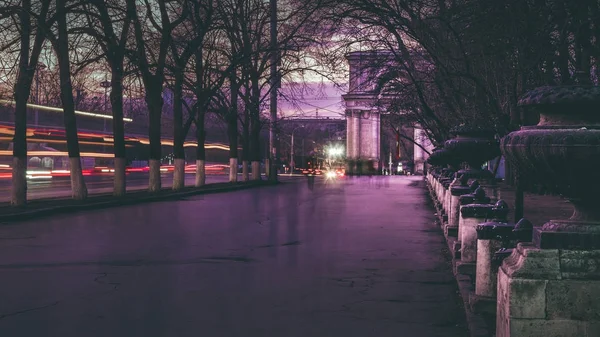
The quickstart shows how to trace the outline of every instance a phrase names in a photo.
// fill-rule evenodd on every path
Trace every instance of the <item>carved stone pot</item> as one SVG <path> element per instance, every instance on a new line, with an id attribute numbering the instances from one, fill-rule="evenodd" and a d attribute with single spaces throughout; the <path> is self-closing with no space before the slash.
<path id="1" fill-rule="evenodd" d="M 461 163 L 460 159 L 454 151 L 446 148 L 440 148 L 433 151 L 427 160 L 428 163 L 433 166 L 447 167 L 453 170 L 457 170 Z"/>
<path id="2" fill-rule="evenodd" d="M 468 163 L 468 169 L 459 171 L 459 174 L 466 174 L 469 179 L 493 179 L 491 171 L 481 169 L 482 165 L 487 161 L 492 159 L 500 155 L 498 141 L 494 139 L 495 132 L 489 129 L 472 126 L 460 126 L 450 130 L 456 137 L 445 142 L 445 147 L 449 149 L 459 161 Z"/>
<path id="3" fill-rule="evenodd" d="M 600 208 L 598 204 L 600 193 L 600 181 L 595 174 L 600 168 L 600 87 L 565 86 L 563 87 L 542 87 L 528 93 L 519 101 L 521 105 L 540 113 L 540 121 L 538 125 L 525 127 L 504 137 L 501 147 L 506 159 L 516 166 L 525 178 L 545 184 L 548 188 L 566 197 L 573 203 L 575 210 L 571 218 L 567 220 L 554 220 L 544 225 L 544 230 L 582 232 L 600 232 Z M 598 241 L 596 248 L 600 248 L 600 241 Z"/>
<path id="4" fill-rule="evenodd" d="M 585 337 L 600 336 L 600 295 L 600 212 L 598 208 L 600 181 L 595 175 L 600 165 L 600 88 L 588 86 L 563 86 L 559 87 L 542 87 L 528 93 L 519 101 L 520 105 L 540 113 L 540 121 L 538 125 L 523 128 L 506 136 L 502 141 L 501 148 L 507 160 L 517 167 L 524 178 L 543 183 L 553 191 L 560 193 L 572 201 L 575 210 L 571 218 L 566 220 L 552 220 L 533 231 L 533 243 L 519 243 L 510 256 L 504 260 L 498 272 L 496 337 L 528 336 L 546 336 Z"/>

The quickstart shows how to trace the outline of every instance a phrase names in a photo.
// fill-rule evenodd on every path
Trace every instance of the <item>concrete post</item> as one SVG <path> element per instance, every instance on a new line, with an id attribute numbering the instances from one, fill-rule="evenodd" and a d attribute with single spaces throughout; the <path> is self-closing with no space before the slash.
<path id="1" fill-rule="evenodd" d="M 454 185 L 450 187 L 450 202 L 448 218 L 448 223 L 444 229 L 445 236 L 458 236 L 459 219 L 460 201 L 459 203 L 460 196 L 468 194 L 472 192 L 470 188 L 467 184 L 467 180 L 465 176 L 461 175 L 457 182 L 456 179 Z"/>
<path id="2" fill-rule="evenodd" d="M 458 241 L 455 245 L 454 249 L 460 249 L 460 262 L 456 264 L 456 272 L 467 275 L 474 276 L 475 274 L 476 249 L 477 245 L 476 234 L 476 226 L 480 223 L 485 221 L 494 205 L 488 204 L 490 199 L 485 196 L 485 192 L 479 186 L 472 195 L 464 195 L 459 198 L 460 205 L 460 213 L 458 233 Z"/>
<path id="3" fill-rule="evenodd" d="M 475 285 L 475 293 L 470 295 L 469 301 L 472 309 L 477 312 L 484 312 L 495 313 L 496 307 L 496 283 L 498 266 L 493 267 L 492 261 L 496 252 L 512 238 L 512 232 L 515 226 L 511 224 L 506 223 L 508 212 L 508 205 L 500 200 L 492 211 L 495 219 L 478 225 L 476 229 L 477 233 L 477 255 Z"/>

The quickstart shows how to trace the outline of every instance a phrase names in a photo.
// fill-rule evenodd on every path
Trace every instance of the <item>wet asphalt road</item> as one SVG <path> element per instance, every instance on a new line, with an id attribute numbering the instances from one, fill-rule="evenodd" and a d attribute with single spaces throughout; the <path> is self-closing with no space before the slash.
<path id="1" fill-rule="evenodd" d="M 427 209 L 422 177 L 348 178 L 333 183 L 317 177 L 313 186 L 303 179 L 276 186 L 194 197 L 183 200 L 146 204 L 57 216 L 0 227 L 0 336 L 228 336 L 320 337 L 355 336 L 466 336 L 463 310 L 459 305 L 456 285 L 443 251 L 445 245 L 443 236 L 433 222 L 432 210 Z"/>

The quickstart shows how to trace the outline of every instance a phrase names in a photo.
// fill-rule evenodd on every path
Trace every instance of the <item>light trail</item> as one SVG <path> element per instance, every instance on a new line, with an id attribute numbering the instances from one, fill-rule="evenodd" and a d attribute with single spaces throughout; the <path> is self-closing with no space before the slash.
<path id="1" fill-rule="evenodd" d="M 26 141 L 29 143 L 31 142 L 36 143 L 51 143 L 66 144 L 66 140 L 46 139 L 31 139 L 31 138 Z M 106 146 L 110 146 L 114 145 L 112 143 L 96 142 L 87 141 L 79 140 L 79 144 L 92 145 Z M 8 141 L 12 142 L 13 139 L 9 137 L 0 137 L 0 141 Z M 124 146 L 129 147 L 133 147 L 133 145 L 127 144 Z"/>
<path id="2" fill-rule="evenodd" d="M 62 151 L 28 151 L 27 154 L 29 156 L 52 157 L 68 157 L 68 152 Z M 110 158 L 114 158 L 114 154 L 108 153 L 83 152 L 81 152 L 79 157 L 87 157 Z M 0 156 L 12 156 L 14 152 L 7 150 L 0 150 Z"/>
<path id="3" fill-rule="evenodd" d="M 75 114 L 91 117 L 109 119 L 113 119 L 113 115 L 104 114 L 89 112 L 75 110 Z M 56 112 L 64 112 L 64 109 L 55 107 L 52 107 L 28 103 L 27 106 L 28 108 L 44 110 Z M 16 102 L 7 100 L 0 100 L 0 103 L 7 104 L 15 107 Z M 133 122 L 133 119 L 125 117 L 124 116 L 123 121 L 126 122 Z"/>
<path id="4" fill-rule="evenodd" d="M 50 179 L 56 177 L 66 177 L 70 176 L 70 170 L 66 169 L 49 170 L 37 169 L 28 169 L 26 172 L 26 179 Z M 83 176 L 109 176 L 114 175 L 115 170 L 112 168 L 104 166 L 97 166 L 92 169 L 83 169 L 82 172 Z M 209 164 L 205 166 L 205 172 L 209 174 L 223 174 L 229 169 L 229 165 L 225 164 Z M 0 179 L 8 179 L 12 178 L 12 174 L 10 166 L 5 164 L 0 164 Z M 126 173 L 148 173 L 150 169 L 148 165 L 145 167 L 130 167 L 126 168 Z M 163 165 L 159 168 L 161 173 L 173 173 L 174 169 L 174 165 Z M 196 164 L 190 164 L 185 166 L 184 171 L 188 174 L 196 174 Z"/>

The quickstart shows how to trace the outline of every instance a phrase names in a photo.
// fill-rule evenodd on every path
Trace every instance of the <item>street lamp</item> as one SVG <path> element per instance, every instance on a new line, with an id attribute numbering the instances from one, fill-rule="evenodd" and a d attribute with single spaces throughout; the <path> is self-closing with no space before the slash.
<path id="1" fill-rule="evenodd" d="M 340 147 L 329 147 L 327 150 L 328 153 L 330 157 L 334 157 L 339 156 L 343 154 L 343 149 Z"/>
<path id="2" fill-rule="evenodd" d="M 294 144 L 294 134 L 297 129 L 305 127 L 303 126 L 305 125 L 301 125 L 296 127 L 292 130 L 291 137 L 291 151 L 290 170 L 290 174 L 292 174 L 294 172 L 295 168 L 295 162 L 294 155 L 295 157 Z"/>
<path id="3" fill-rule="evenodd" d="M 328 164 L 331 168 L 332 162 L 336 162 L 336 157 L 342 156 L 344 152 L 344 149 L 340 146 L 333 146 L 333 145 L 326 148 L 327 158 Z"/>
<path id="4" fill-rule="evenodd" d="M 109 87 L 111 87 L 111 82 L 109 81 L 105 78 L 105 80 L 100 83 L 100 86 L 104 88 L 105 89 L 104 98 L 104 110 L 106 113 L 107 109 L 107 92 Z M 104 119 L 104 122 L 103 131 L 106 132 L 106 119 Z"/>

